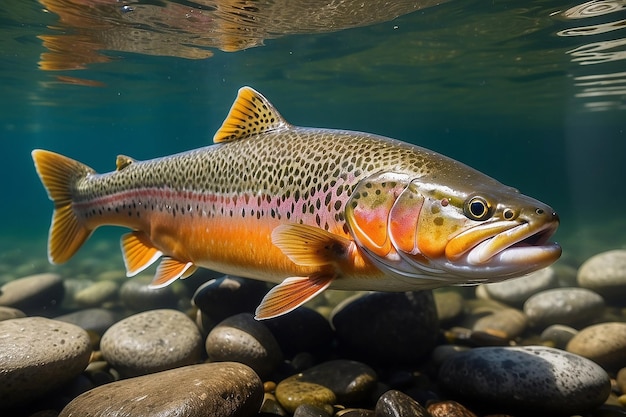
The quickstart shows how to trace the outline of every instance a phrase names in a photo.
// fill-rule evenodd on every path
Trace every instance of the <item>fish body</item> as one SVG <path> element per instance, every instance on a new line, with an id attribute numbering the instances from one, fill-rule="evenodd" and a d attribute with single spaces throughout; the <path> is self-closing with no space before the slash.
<path id="1" fill-rule="evenodd" d="M 257 318 L 269 318 L 291 311 L 327 288 L 390 291 L 404 291 L 448 285 L 498 281 L 523 275 L 546 266 L 559 258 L 562 248 L 548 240 L 558 226 L 558 216 L 550 207 L 455 160 L 414 145 L 368 133 L 294 126 L 286 122 L 266 98 L 249 87 L 242 87 L 224 123 L 214 136 L 214 145 L 148 161 L 138 161 L 119 155 L 115 172 L 99 174 L 80 162 L 48 151 L 33 150 L 36 169 L 55 206 L 48 245 L 49 261 L 59 264 L 69 259 L 97 227 L 114 224 L 132 229 L 120 240 L 128 276 L 133 276 L 159 260 L 153 285 L 159 287 L 190 275 L 198 267 L 279 284 L 270 291 L 257 310 Z"/>

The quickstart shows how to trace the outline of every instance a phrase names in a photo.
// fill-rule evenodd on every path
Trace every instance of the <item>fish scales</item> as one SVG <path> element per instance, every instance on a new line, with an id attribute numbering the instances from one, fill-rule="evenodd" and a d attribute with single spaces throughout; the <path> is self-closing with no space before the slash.
<path id="1" fill-rule="evenodd" d="M 162 258 L 155 274 L 154 286 L 162 286 L 192 273 L 198 266 L 279 284 L 265 298 L 256 315 L 266 319 L 292 310 L 327 288 L 399 291 L 510 278 L 527 273 L 553 262 L 561 254 L 558 245 L 546 242 L 558 224 L 558 215 L 549 207 L 461 163 L 426 149 L 377 135 L 349 131 L 298 127 L 288 124 L 264 96 L 244 86 L 215 138 L 215 145 L 147 161 L 138 161 L 119 155 L 115 172 L 99 174 L 79 162 L 45 151 L 32 151 L 36 166 L 55 208 L 49 242 L 49 258 L 53 263 L 68 260 L 95 228 L 108 224 L 128 227 L 133 231 L 122 237 L 122 248 L 129 277 Z"/>

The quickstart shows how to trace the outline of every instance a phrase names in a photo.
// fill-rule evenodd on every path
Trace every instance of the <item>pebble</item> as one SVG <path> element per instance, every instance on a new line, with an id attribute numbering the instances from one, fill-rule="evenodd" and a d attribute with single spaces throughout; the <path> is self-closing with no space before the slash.
<path id="1" fill-rule="evenodd" d="M 278 384 L 275 391 L 276 398 L 282 406 L 287 412 L 292 413 L 302 404 L 308 404 L 317 406 L 331 413 L 333 409 L 332 405 L 336 403 L 337 399 L 333 391 L 319 384 L 301 381 L 298 374 L 285 379 Z"/>
<path id="2" fill-rule="evenodd" d="M 484 287 L 487 294 L 491 299 L 516 307 L 522 307 L 525 301 L 530 297 L 535 294 L 548 289 L 554 288 L 558 286 L 558 281 L 555 271 L 551 266 L 522 277 L 490 284 L 481 285 Z"/>
<path id="3" fill-rule="evenodd" d="M 283 416 L 287 416 L 287 413 L 278 402 L 274 394 L 269 393 L 266 389 L 262 405 L 259 411 L 262 415 Z"/>
<path id="4" fill-rule="evenodd" d="M 369 293 L 350 300 L 338 306 L 332 315 L 331 319 L 342 352 L 352 358 L 368 362 L 391 364 L 414 364 L 419 362 L 434 348 L 439 329 L 437 314 L 432 292 L 428 290 L 402 293 Z"/>
<path id="5" fill-rule="evenodd" d="M 562 324 L 575 326 L 591 322 L 601 316 L 604 310 L 605 304 L 603 298 L 598 294 L 590 290 L 582 288 L 559 288 L 557 289 L 547 290 L 534 295 L 527 300 L 524 305 L 523 311 L 528 316 L 530 324 L 535 327 L 545 327 L 554 324 Z"/>
<path id="6" fill-rule="evenodd" d="M 293 417 L 331 417 L 331 413 L 328 412 L 328 410 L 309 404 L 302 404 L 298 406 L 294 412 Z"/>
<path id="7" fill-rule="evenodd" d="M 451 323 L 461 317 L 464 311 L 464 300 L 461 294 L 456 291 L 450 290 L 434 290 L 433 294 L 438 317 L 441 324 L 443 325 Z"/>
<path id="8" fill-rule="evenodd" d="M 192 298 L 193 302 L 206 317 L 214 325 L 231 316 L 241 313 L 254 313 L 257 307 L 268 290 L 266 283 L 259 281 L 227 275 L 216 279 L 211 280 L 198 287 Z"/>
<path id="9" fill-rule="evenodd" d="M 263 322 L 273 334 L 284 353 L 288 357 L 292 357 L 299 353 L 304 352 L 321 355 L 325 353 L 333 342 L 334 334 L 332 329 L 328 320 L 316 311 L 306 307 L 300 307 L 288 314 L 271 319 L 265 320 Z"/>
<path id="10" fill-rule="evenodd" d="M 622 249 L 600 253 L 590 258 L 582 264 L 578 271 L 577 281 L 579 286 L 593 290 L 600 294 L 611 302 L 617 302 L 621 305 L 625 305 L 626 289 L 626 250 Z"/>
<path id="11" fill-rule="evenodd" d="M 43 273 L 20 278 L 9 282 L 0 287 L 0 306 L 5 306 L 18 309 L 29 315 L 39 315 L 50 316 L 56 310 L 63 300 L 65 292 L 62 279 L 60 275 L 53 273 Z"/>
<path id="12" fill-rule="evenodd" d="M 223 320 L 207 336 L 205 345 L 208 356 L 211 361 L 233 361 L 243 363 L 251 367 L 263 378 L 269 376 L 283 360 L 283 354 L 276 340 L 265 324 L 254 319 L 252 313 L 241 313 Z"/>
<path id="13" fill-rule="evenodd" d="M 202 338 L 198 329 L 193 321 L 181 311 L 166 309 L 148 311 L 128 317 L 111 326 L 103 335 L 100 344 L 102 355 L 122 376 L 127 377 L 151 373 L 173 368 L 196 363 L 201 359 L 202 347 Z"/>
<path id="14" fill-rule="evenodd" d="M 313 383 L 321 385 L 331 390 L 336 397 L 337 401 L 343 406 L 352 406 L 357 405 L 370 397 L 377 384 L 378 378 L 376 373 L 369 365 L 355 361 L 340 359 L 322 363 L 306 370 L 292 377 L 294 381 Z"/>
<path id="15" fill-rule="evenodd" d="M 512 308 L 508 308 L 496 312 L 490 315 L 485 316 L 477 320 L 473 325 L 472 330 L 477 331 L 482 331 L 509 340 L 517 338 L 526 330 L 528 323 L 528 318 L 522 311 Z"/>
<path id="16" fill-rule="evenodd" d="M 626 394 L 626 367 L 622 367 L 617 373 L 616 378 L 616 382 L 619 390 L 622 394 Z"/>
<path id="17" fill-rule="evenodd" d="M 567 351 L 589 358 L 607 369 L 616 370 L 626 366 L 626 323 L 620 322 L 607 322 L 590 326 L 581 330 L 571 339 L 567 345 Z"/>
<path id="18" fill-rule="evenodd" d="M 175 417 L 184 415 L 188 417 L 237 417 L 256 416 L 263 399 L 263 386 L 259 377 L 247 366 L 238 363 L 222 362 L 187 366 L 110 383 L 93 389 L 78 396 L 61 411 L 59 417 L 81 416 L 98 417 L 145 416 Z"/>
<path id="19" fill-rule="evenodd" d="M 427 410 L 432 417 L 476 417 L 476 414 L 475 414 L 456 401 L 439 401 L 430 403 L 427 407 Z"/>
<path id="20" fill-rule="evenodd" d="M 74 325 L 41 317 L 26 317 L 0 321 L 0 373 L 2 380 L 0 387 L 0 410 L 37 399 L 47 392 L 60 387 L 79 375 L 87 366 L 91 353 L 90 336 L 82 329 Z"/>
<path id="21" fill-rule="evenodd" d="M 110 310 L 102 308 L 88 308 L 69 313 L 54 318 L 58 320 L 76 325 L 88 331 L 91 331 L 101 336 L 117 321 L 118 317 Z"/>
<path id="22" fill-rule="evenodd" d="M 553 345 L 550 346 L 553 347 L 565 350 L 566 347 L 569 342 L 579 331 L 569 326 L 556 324 L 546 327 L 539 337 L 542 342 L 549 342 Z"/>
<path id="23" fill-rule="evenodd" d="M 149 286 L 152 280 L 152 276 L 144 274 L 132 278 L 122 284 L 120 291 L 120 298 L 122 302 L 128 309 L 139 312 L 155 309 L 162 309 L 177 308 L 180 299 L 174 290 L 174 284 L 159 288 L 153 288 Z"/>
<path id="24" fill-rule="evenodd" d="M 430 415 L 426 409 L 416 401 L 406 394 L 397 390 L 389 390 L 379 397 L 375 407 L 375 417 L 402 417 L 406 416 L 417 417 L 430 417 Z"/>
<path id="25" fill-rule="evenodd" d="M 78 306 L 85 307 L 99 307 L 105 302 L 113 299 L 116 297 L 118 290 L 118 283 L 108 280 L 106 281 L 98 281 L 79 291 L 74 296 L 74 301 Z"/>
<path id="26" fill-rule="evenodd" d="M 10 319 L 21 318 L 26 317 L 26 314 L 22 311 L 18 309 L 11 307 L 0 306 L 0 321 L 8 320 Z"/>
<path id="27" fill-rule="evenodd" d="M 364 409 L 346 408 L 348 409 L 338 410 L 334 417 L 376 417 L 374 410 Z"/>
<path id="28" fill-rule="evenodd" d="M 500 411 L 507 410 L 513 413 L 525 412 L 539 414 L 571 414 L 584 412 L 602 404 L 610 394 L 611 386 L 608 375 L 600 366 L 585 358 L 558 349 L 536 346 L 524 347 L 493 347 L 477 348 L 451 356 L 440 368 L 438 382 L 442 388 L 453 395 L 473 403 L 496 408 Z"/>

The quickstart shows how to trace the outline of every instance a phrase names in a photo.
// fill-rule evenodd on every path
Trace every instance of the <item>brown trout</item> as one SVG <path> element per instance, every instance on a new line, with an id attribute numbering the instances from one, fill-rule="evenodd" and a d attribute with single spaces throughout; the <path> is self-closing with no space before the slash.
<path id="1" fill-rule="evenodd" d="M 561 256 L 561 246 L 548 240 L 560 223 L 554 209 L 452 159 L 423 148 L 377 135 L 350 131 L 299 127 L 289 124 L 265 97 L 249 87 L 242 87 L 224 123 L 214 136 L 214 145 L 148 161 L 137 161 L 125 156 L 117 156 L 117 170 L 101 175 L 82 163 L 42 149 L 31 152 L 38 173 L 54 206 L 47 253 L 51 263 L 67 262 L 96 228 L 103 225 L 124 226 L 132 230 L 120 239 L 127 275 L 134 276 L 160 259 L 152 285 L 158 287 L 186 277 L 199 267 L 279 284 L 267 293 L 256 313 L 258 319 L 274 317 L 293 310 L 328 288 L 382 291 L 404 291 L 499 281 L 527 274 L 551 264 Z"/>

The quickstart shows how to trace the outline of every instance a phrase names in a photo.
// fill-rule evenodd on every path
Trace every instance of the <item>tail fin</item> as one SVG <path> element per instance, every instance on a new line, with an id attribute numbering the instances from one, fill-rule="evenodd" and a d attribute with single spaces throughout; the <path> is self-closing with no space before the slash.
<path id="1" fill-rule="evenodd" d="M 56 153 L 37 149 L 32 151 L 32 155 L 36 170 L 50 198 L 54 203 L 54 210 L 49 234 L 48 247 L 48 258 L 50 262 L 55 264 L 62 263 L 71 258 L 87 239 L 92 231 L 83 225 L 72 210 L 72 195 L 76 182 L 95 171 L 81 163 Z"/>

